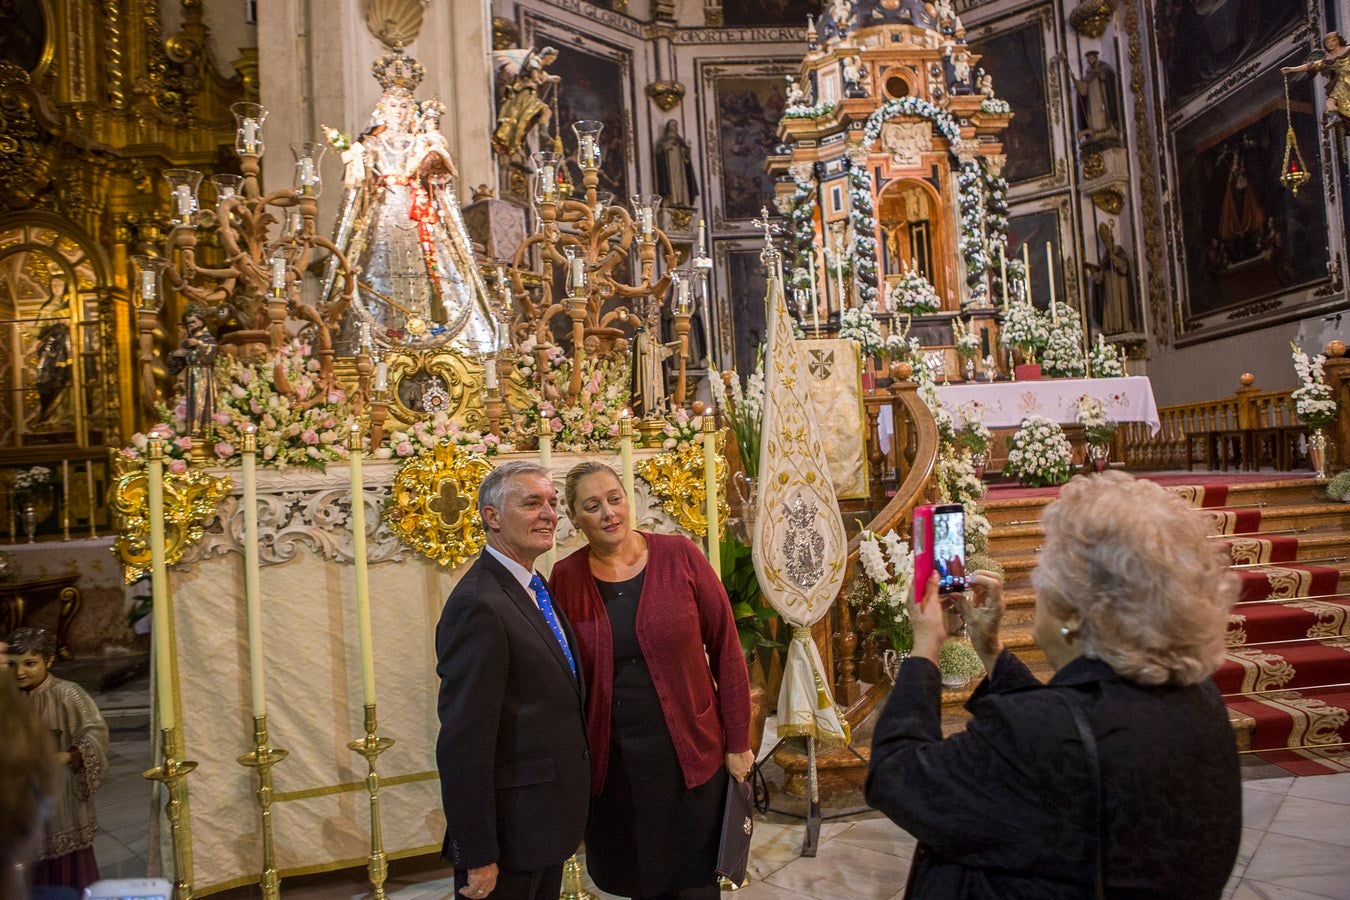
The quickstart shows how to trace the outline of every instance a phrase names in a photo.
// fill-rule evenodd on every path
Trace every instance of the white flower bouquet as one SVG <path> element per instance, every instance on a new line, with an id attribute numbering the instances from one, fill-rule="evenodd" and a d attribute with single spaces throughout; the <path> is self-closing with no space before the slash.
<path id="1" fill-rule="evenodd" d="M 1047 345 L 1050 331 L 1046 316 L 1030 303 L 1021 302 L 1010 304 L 1004 312 L 1004 321 L 999 340 L 1006 346 L 1021 351 L 1028 362 L 1034 362 L 1039 351 Z"/>
<path id="2" fill-rule="evenodd" d="M 1310 358 L 1306 353 L 1291 342 L 1293 361 L 1301 386 L 1292 392 L 1296 412 L 1301 421 L 1310 428 L 1318 430 L 1328 427 L 1336 421 L 1338 406 L 1330 387 L 1325 383 L 1324 376 L 1325 355 Z"/>
<path id="3" fill-rule="evenodd" d="M 1108 344 L 1102 335 L 1098 333 L 1096 342 L 1092 347 L 1089 354 L 1090 369 L 1089 377 L 1097 378 L 1124 377 L 1126 373 L 1120 349 L 1114 345 Z"/>
<path id="4" fill-rule="evenodd" d="M 52 470 L 44 466 L 36 465 L 26 469 L 17 470 L 14 475 L 13 486 L 14 495 L 18 505 L 32 502 L 45 491 L 52 481 Z"/>
<path id="5" fill-rule="evenodd" d="M 973 359 L 979 352 L 981 348 L 980 334 L 974 329 L 973 322 L 967 323 L 958 316 L 952 322 L 955 348 L 961 357 L 967 359 Z"/>
<path id="6" fill-rule="evenodd" d="M 1077 313 L 1067 304 L 1055 302 L 1041 364 L 1047 376 L 1077 378 L 1086 376 L 1087 367 L 1082 348 L 1083 334 Z"/>
<path id="7" fill-rule="evenodd" d="M 858 605 L 861 610 L 872 614 L 877 620 L 875 631 L 887 638 L 898 655 L 908 654 L 913 646 L 913 630 L 903 603 L 913 590 L 914 557 L 909 545 L 893 531 L 880 536 L 870 531 L 863 531 L 860 536 L 859 557 L 864 571 L 875 586 Z"/>
<path id="8" fill-rule="evenodd" d="M 932 284 L 916 269 L 906 267 L 902 275 L 892 286 L 887 295 L 888 306 L 895 311 L 909 315 L 920 315 L 936 312 L 941 306 L 941 300 Z"/>
<path id="9" fill-rule="evenodd" d="M 1098 446 L 1110 445 L 1116 432 L 1116 425 L 1107 418 L 1101 401 L 1089 395 L 1085 394 L 1078 398 L 1075 420 L 1083 429 L 1087 443 Z"/>
<path id="10" fill-rule="evenodd" d="M 885 344 L 874 314 L 874 307 L 864 306 L 844 308 L 840 314 L 839 336 L 857 343 L 864 358 L 878 355 L 883 351 Z"/>
<path id="11" fill-rule="evenodd" d="M 757 477 L 759 460 L 765 390 L 762 347 L 754 373 L 749 376 L 743 386 L 733 370 L 723 372 L 721 378 L 710 378 L 710 384 L 716 405 L 726 417 L 736 441 L 746 476 L 752 478 Z"/>
<path id="12" fill-rule="evenodd" d="M 1021 426 L 1011 439 L 1004 474 L 1018 478 L 1025 484 L 1032 487 L 1061 484 L 1070 478 L 1071 460 L 1071 447 L 1060 426 L 1047 418 L 1033 415 L 1022 420 Z"/>

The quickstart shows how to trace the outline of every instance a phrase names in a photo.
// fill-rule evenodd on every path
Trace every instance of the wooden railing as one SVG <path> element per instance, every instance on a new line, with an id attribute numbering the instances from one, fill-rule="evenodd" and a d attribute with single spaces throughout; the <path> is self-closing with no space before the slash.
<path id="1" fill-rule="evenodd" d="M 1122 423 L 1119 438 L 1124 462 L 1128 468 L 1139 470 L 1181 469 L 1187 466 L 1187 436 L 1205 432 L 1236 431 L 1246 429 L 1297 425 L 1291 391 L 1261 391 L 1250 380 L 1251 376 L 1243 375 L 1244 382 L 1231 397 L 1158 408 L 1161 430 L 1154 436 L 1147 424 L 1138 422 Z"/>

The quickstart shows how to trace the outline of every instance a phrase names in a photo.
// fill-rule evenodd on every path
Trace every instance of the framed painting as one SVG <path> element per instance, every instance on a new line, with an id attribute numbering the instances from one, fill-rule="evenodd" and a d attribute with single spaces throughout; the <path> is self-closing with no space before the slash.
<path id="1" fill-rule="evenodd" d="M 725 227 L 730 224 L 746 225 L 766 206 L 773 208 L 774 182 L 765 169 L 765 161 L 778 142 L 776 130 L 785 106 L 786 88 L 784 77 L 789 67 L 781 62 L 746 66 L 708 65 L 702 68 L 703 95 L 711 106 L 706 135 L 711 166 L 710 181 L 717 184 L 717 190 L 708 192 L 715 198 L 714 227 Z"/>
<path id="2" fill-rule="evenodd" d="M 716 316 L 721 332 L 715 339 L 725 351 L 730 348 L 736 370 L 742 373 L 753 373 L 759 351 L 766 337 L 765 297 L 768 273 L 760 258 L 762 246 L 753 240 L 719 241 L 715 243 L 715 260 L 719 268 L 718 312 Z M 729 335 L 729 342 L 723 335 Z"/>
<path id="3" fill-rule="evenodd" d="M 1007 160 L 1003 173 L 1011 184 L 1043 178 L 1054 174 L 1056 156 L 1052 136 L 1052 110 L 1049 98 L 1044 28 L 1041 18 L 1037 17 L 1014 28 L 982 38 L 972 44 L 972 51 L 982 56 L 977 65 L 992 75 L 998 97 L 1008 102 L 1014 114 L 1004 137 L 1003 147 Z"/>
<path id="4" fill-rule="evenodd" d="M 632 157 L 627 100 L 632 79 L 632 60 L 628 52 L 614 48 L 584 48 L 576 45 L 575 41 L 554 38 L 551 45 L 558 49 L 558 58 L 548 71 L 560 76 L 556 127 L 563 143 L 573 184 L 580 190 L 581 174 L 575 163 L 576 137 L 570 125 L 581 120 L 597 120 L 604 124 L 599 139 L 602 152 L 598 190 L 611 192 L 620 202 L 626 202 L 630 192 L 629 161 Z"/>
<path id="5" fill-rule="evenodd" d="M 1329 228 L 1326 212 L 1318 120 L 1311 81 L 1290 82 L 1291 107 L 1287 119 L 1280 74 L 1276 68 L 1177 129 L 1172 138 L 1175 173 L 1177 267 L 1183 284 L 1183 316 L 1187 330 L 1197 327 L 1206 316 L 1234 312 L 1253 303 L 1295 292 L 1328 278 Z M 1291 126 L 1311 177 L 1295 195 L 1280 184 L 1287 130 Z"/>
<path id="6" fill-rule="evenodd" d="M 1039 308 L 1048 310 L 1049 304 L 1051 278 L 1054 278 L 1056 299 L 1072 303 L 1066 292 L 1062 264 L 1051 271 L 1046 265 L 1046 244 L 1050 243 L 1052 258 L 1062 262 L 1064 250 L 1061 240 L 1060 213 L 1058 209 L 1047 209 L 1010 216 L 1007 230 L 1009 259 L 1022 259 L 1024 246 L 1029 259 L 1032 301 Z"/>
<path id="7" fill-rule="evenodd" d="M 1154 9 L 1154 26 L 1165 83 L 1164 97 L 1168 108 L 1175 108 L 1190 95 L 1226 77 L 1276 42 L 1283 33 L 1309 17 L 1308 0 L 1158 0 Z"/>

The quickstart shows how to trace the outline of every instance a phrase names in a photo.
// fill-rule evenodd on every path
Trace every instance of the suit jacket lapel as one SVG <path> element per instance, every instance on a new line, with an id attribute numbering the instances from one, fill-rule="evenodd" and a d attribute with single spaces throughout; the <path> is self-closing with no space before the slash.
<path id="1" fill-rule="evenodd" d="M 580 692 L 579 679 L 574 676 L 560 645 L 548 625 L 534 598 L 504 566 L 485 550 L 479 559 L 494 576 L 513 605 L 537 632 L 575 687 Z M 554 603 L 554 610 L 567 637 L 575 660 L 577 656 L 576 643 L 570 632 L 570 627 Z"/>

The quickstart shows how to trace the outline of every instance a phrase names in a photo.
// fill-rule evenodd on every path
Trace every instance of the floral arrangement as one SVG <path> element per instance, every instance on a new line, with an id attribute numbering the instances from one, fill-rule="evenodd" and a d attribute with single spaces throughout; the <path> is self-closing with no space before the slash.
<path id="1" fill-rule="evenodd" d="M 764 362 L 762 349 L 755 370 L 747 379 L 743 388 L 733 371 L 729 370 L 723 373 L 721 378 L 711 378 L 710 383 L 715 402 L 726 418 L 735 437 L 745 473 L 751 479 L 758 475 L 765 389 Z"/>
<path id="2" fill-rule="evenodd" d="M 840 315 L 839 337 L 851 340 L 858 344 L 864 358 L 880 354 L 884 348 L 884 341 L 874 315 L 875 309 L 869 305 L 849 307 L 842 310 Z"/>
<path id="3" fill-rule="evenodd" d="M 1030 303 L 1020 302 L 1011 304 L 1004 312 L 1004 323 L 999 339 L 1005 346 L 1019 350 L 1030 363 L 1034 361 L 1038 351 L 1045 347 L 1049 338 L 1049 328 L 1044 315 Z"/>
<path id="4" fill-rule="evenodd" d="M 16 502 L 21 505 L 33 502 L 52 482 L 52 470 L 44 466 L 36 465 L 26 469 L 19 469 L 14 473 L 13 490 Z"/>
<path id="5" fill-rule="evenodd" d="M 1090 395 L 1084 394 L 1078 398 L 1075 420 L 1084 430 L 1085 439 L 1088 444 L 1099 446 L 1109 445 L 1113 441 L 1117 426 L 1106 418 L 1102 402 Z"/>
<path id="6" fill-rule="evenodd" d="M 1338 405 L 1330 388 L 1324 381 L 1325 356 L 1321 355 L 1311 358 L 1302 350 L 1291 342 L 1293 362 L 1301 384 L 1292 394 L 1297 415 L 1310 429 L 1319 430 L 1327 427 L 1336 421 Z"/>
<path id="7" fill-rule="evenodd" d="M 816 241 L 815 220 L 817 205 L 817 188 L 813 166 L 809 164 L 800 164 L 790 167 L 789 172 L 794 184 L 793 193 L 781 202 L 780 209 L 788 219 L 788 263 L 792 272 L 790 284 L 793 288 L 810 292 L 815 290 L 810 275 L 809 263 L 815 252 Z"/>
<path id="8" fill-rule="evenodd" d="M 990 429 L 978 420 L 967 420 L 956 436 L 956 440 L 959 445 L 973 454 L 980 454 L 987 453 L 992 437 Z"/>
<path id="9" fill-rule="evenodd" d="M 1066 304 L 1055 302 L 1042 359 L 1042 364 L 1046 374 L 1052 377 L 1066 377 L 1077 378 L 1086 376 L 1087 366 L 1082 350 L 1083 336 L 1079 319 L 1075 311 Z"/>
<path id="10" fill-rule="evenodd" d="M 893 284 L 888 293 L 887 300 L 891 309 L 909 316 L 926 314 L 935 312 L 941 307 L 941 299 L 933 286 L 918 269 L 906 267 L 900 278 Z"/>
<path id="11" fill-rule="evenodd" d="M 1007 114 L 1011 112 L 1011 106 L 1008 101 L 996 98 L 988 98 L 981 103 L 980 110 L 985 113 L 996 115 L 1003 114 Z"/>
<path id="12" fill-rule="evenodd" d="M 834 111 L 836 104 L 832 102 L 828 101 L 811 105 L 803 104 L 797 104 L 785 107 L 782 118 L 789 119 L 816 118 L 827 116 Z"/>
<path id="13" fill-rule="evenodd" d="M 1097 378 L 1122 377 L 1126 374 L 1121 351 L 1114 345 L 1107 344 L 1103 336 L 1098 334 L 1096 342 L 1091 348 L 1089 354 L 1089 377 Z"/>
<path id="14" fill-rule="evenodd" d="M 944 677 L 943 683 L 954 686 L 963 686 L 984 673 L 983 663 L 973 647 L 962 641 L 950 639 L 942 644 L 939 651 L 939 668 Z"/>
<path id="15" fill-rule="evenodd" d="M 884 347 L 885 356 L 894 361 L 905 361 L 916 357 L 921 348 L 918 338 L 906 338 L 904 332 L 893 333 L 886 337 Z"/>
<path id="16" fill-rule="evenodd" d="M 346 438 L 357 416 L 341 388 L 325 389 L 319 380 L 320 361 L 312 356 L 310 344 L 296 339 L 274 354 L 246 361 L 222 354 L 216 364 L 217 393 L 211 452 L 218 464 L 229 465 L 240 462 L 241 436 L 248 425 L 255 426 L 259 462 L 283 469 L 294 465 L 322 469 L 330 462 L 347 459 Z M 141 459 L 151 433 L 163 439 L 168 471 L 183 473 L 194 440 L 186 432 L 186 407 L 181 401 L 174 407 L 158 406 L 161 421 L 147 432 L 134 435 L 122 455 L 132 459 Z M 276 370 L 280 368 L 292 391 L 283 394 L 276 385 Z"/>
<path id="17" fill-rule="evenodd" d="M 1047 418 L 1033 415 L 1022 420 L 1021 426 L 1011 439 L 1004 474 L 1018 478 L 1028 486 L 1035 487 L 1060 484 L 1068 480 L 1071 466 L 1071 447 L 1060 426 Z"/>
<path id="18" fill-rule="evenodd" d="M 1331 499 L 1350 503 L 1350 470 L 1345 470 L 1334 477 L 1326 484 L 1326 492 Z"/>
<path id="19" fill-rule="evenodd" d="M 958 316 L 952 320 L 955 348 L 961 357 L 967 359 L 972 359 L 978 354 L 981 347 L 980 335 L 975 329 L 972 321 L 968 323 Z"/>
<path id="20" fill-rule="evenodd" d="M 907 654 L 913 648 L 913 631 L 904 604 L 913 589 L 914 558 L 908 543 L 902 539 L 893 531 L 881 536 L 865 530 L 860 534 L 859 557 L 864 571 L 875 586 L 875 590 L 866 592 L 857 604 L 860 609 L 875 616 L 877 621 L 875 631 L 887 638 L 897 654 Z"/>
<path id="21" fill-rule="evenodd" d="M 512 442 L 519 447 L 535 441 L 541 418 L 548 421 L 553 434 L 553 448 L 563 452 L 581 452 L 611 448 L 618 433 L 618 420 L 629 399 L 627 361 L 588 356 L 583 358 L 581 389 L 574 402 L 566 402 L 563 393 L 571 378 L 572 360 L 560 346 L 550 346 L 544 351 L 541 370 L 536 354 L 536 339 L 532 335 L 521 346 L 510 376 L 523 390 L 526 395 L 538 398 L 539 402 L 512 409 Z"/>
<path id="22" fill-rule="evenodd" d="M 682 408 L 677 410 L 664 426 L 662 449 L 669 451 L 681 451 L 701 441 L 702 417 L 694 415 Z"/>
<path id="23" fill-rule="evenodd" d="M 440 446 L 452 445 L 464 447 L 473 452 L 493 457 L 500 452 L 510 452 L 514 449 L 512 444 L 504 442 L 494 434 L 460 428 L 458 423 L 449 419 L 445 412 L 437 412 L 431 419 L 415 422 L 409 432 L 392 431 L 385 444 L 375 450 L 374 457 L 382 459 L 394 457 L 404 458 Z"/>
<path id="24" fill-rule="evenodd" d="M 867 306 L 875 306 L 878 299 L 878 283 L 877 268 L 878 248 L 875 236 L 877 225 L 874 213 L 874 195 L 871 175 L 866 163 L 865 155 L 850 154 L 850 166 L 848 172 L 848 188 L 850 196 L 849 227 L 854 237 L 854 241 L 851 255 L 856 262 L 856 272 L 855 283 L 860 303 Z"/>

